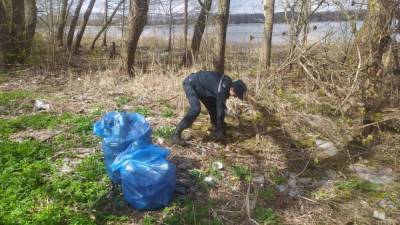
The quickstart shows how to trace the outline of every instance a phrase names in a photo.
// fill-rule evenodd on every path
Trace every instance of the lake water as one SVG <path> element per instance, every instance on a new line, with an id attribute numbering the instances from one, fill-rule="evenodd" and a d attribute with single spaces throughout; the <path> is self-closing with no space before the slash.
<path id="1" fill-rule="evenodd" d="M 350 29 L 351 27 L 349 23 L 343 22 L 316 22 L 314 23 L 310 23 L 310 31 L 308 39 L 310 42 L 321 40 L 328 42 L 333 41 L 342 41 L 349 38 L 351 35 Z M 247 43 L 256 43 L 262 41 L 263 33 L 263 24 L 259 23 L 253 24 L 229 24 L 227 32 L 227 41 L 246 44 Z M 151 25 L 145 26 L 142 37 L 160 37 L 167 40 L 168 39 L 169 31 L 168 25 Z M 289 26 L 286 24 L 274 24 L 273 37 L 272 44 L 284 44 L 289 42 Z M 108 35 L 116 38 L 120 38 L 122 34 L 120 26 L 111 26 L 108 31 Z M 175 25 L 173 28 L 173 37 L 175 38 L 183 36 L 183 25 Z M 100 28 L 101 27 L 89 26 L 86 31 L 86 35 L 93 36 L 97 33 Z M 215 27 L 208 26 L 204 34 L 209 36 L 215 34 Z M 193 25 L 189 27 L 189 37 L 191 38 L 193 31 Z M 357 29 L 361 27 L 362 22 L 357 22 Z M 250 40 L 250 36 L 254 36 L 253 40 Z"/>

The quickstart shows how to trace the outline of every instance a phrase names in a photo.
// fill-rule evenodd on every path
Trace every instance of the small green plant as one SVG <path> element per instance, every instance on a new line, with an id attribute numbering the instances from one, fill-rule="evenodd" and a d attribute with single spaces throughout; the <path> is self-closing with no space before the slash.
<path id="1" fill-rule="evenodd" d="M 71 120 L 72 126 L 72 132 L 78 134 L 86 135 L 91 134 L 93 127 L 93 123 L 92 118 L 83 116 L 81 117 L 76 117 Z"/>
<path id="2" fill-rule="evenodd" d="M 172 108 L 168 106 L 166 106 L 163 110 L 161 116 L 164 118 L 170 118 L 174 116 L 175 114 Z"/>
<path id="3" fill-rule="evenodd" d="M 148 107 L 144 107 L 144 106 L 142 107 L 138 107 L 135 109 L 135 113 L 136 112 L 143 115 L 143 116 L 147 117 L 151 115 L 152 114 L 150 109 Z"/>
<path id="4" fill-rule="evenodd" d="M 147 216 L 144 216 L 142 223 L 142 225 L 155 225 L 157 223 L 157 219 L 154 217 L 149 215 L 145 215 Z"/>
<path id="5" fill-rule="evenodd" d="M 125 105 L 131 101 L 132 100 L 128 97 L 124 96 L 120 96 L 116 98 L 115 101 L 120 108 L 122 106 Z"/>
<path id="6" fill-rule="evenodd" d="M 248 166 L 241 165 L 237 165 L 232 168 L 232 172 L 233 176 L 234 176 L 243 181 L 245 181 L 250 182 L 252 178 L 251 173 L 251 172 Z"/>
<path id="7" fill-rule="evenodd" d="M 274 199 L 276 193 L 274 189 L 270 187 L 267 187 L 263 189 L 259 192 L 259 196 L 264 200 L 270 200 Z"/>
<path id="8" fill-rule="evenodd" d="M 183 205 L 179 210 L 174 210 L 175 212 L 171 212 L 165 216 L 162 222 L 163 224 L 174 225 L 198 224 L 221 225 L 223 224 L 221 220 L 213 215 L 215 214 L 210 213 L 212 207 L 214 207 L 214 203 L 211 201 L 204 201 L 196 202 L 192 200 L 186 200 Z"/>
<path id="9" fill-rule="evenodd" d="M 153 137 L 160 138 L 169 138 L 174 134 L 175 130 L 175 128 L 173 127 L 165 126 L 161 126 L 161 127 L 155 130 L 153 134 L 155 136 Z"/>
<path id="10" fill-rule="evenodd" d="M 264 225 L 277 225 L 281 224 L 281 220 L 280 216 L 276 213 L 270 208 L 257 207 L 256 209 L 255 207 L 255 217 L 257 221 Z"/>
<path id="11" fill-rule="evenodd" d="M 336 193 L 340 198 L 345 199 L 352 199 L 355 195 L 360 193 L 365 194 L 372 196 L 380 195 L 378 194 L 382 192 L 380 192 L 379 187 L 377 184 L 370 183 L 369 181 L 362 180 L 358 178 L 354 177 L 356 178 L 353 178 L 348 181 L 342 182 L 335 185 L 336 189 Z"/>
<path id="12" fill-rule="evenodd" d="M 371 182 L 357 178 L 356 178 L 351 179 L 351 180 L 336 184 L 336 188 L 339 190 L 356 192 L 367 193 L 377 192 L 379 189 L 379 185 L 371 183 Z"/>

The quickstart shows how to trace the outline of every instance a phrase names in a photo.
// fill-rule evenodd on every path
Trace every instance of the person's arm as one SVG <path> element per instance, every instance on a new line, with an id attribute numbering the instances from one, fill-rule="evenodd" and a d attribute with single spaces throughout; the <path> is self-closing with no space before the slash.
<path id="1" fill-rule="evenodd" d="M 219 89 L 217 94 L 216 103 L 217 121 L 216 128 L 217 134 L 222 137 L 224 135 L 225 129 L 224 123 L 226 106 L 225 104 L 227 99 L 229 95 L 229 91 L 231 86 L 231 81 L 229 77 L 225 77 L 224 81 L 223 79 L 221 85 L 218 89 Z"/>
<path id="2" fill-rule="evenodd" d="M 217 133 L 221 133 L 223 136 L 224 132 L 224 127 L 225 111 L 226 105 L 225 107 L 226 99 L 226 95 L 223 93 L 218 93 L 216 104 L 217 112 L 217 120 L 216 129 Z"/>

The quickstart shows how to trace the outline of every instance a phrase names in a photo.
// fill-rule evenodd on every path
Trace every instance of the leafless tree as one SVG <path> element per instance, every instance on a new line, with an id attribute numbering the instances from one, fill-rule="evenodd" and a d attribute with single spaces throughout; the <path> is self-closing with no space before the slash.
<path id="1" fill-rule="evenodd" d="M 81 24 L 80 29 L 77 34 L 75 40 L 74 45 L 72 50 L 72 54 L 78 54 L 81 41 L 87 25 L 88 21 L 93 9 L 96 0 L 92 0 L 90 1 L 85 13 Z"/>
<path id="2" fill-rule="evenodd" d="M 74 35 L 76 26 L 78 21 L 81 9 L 84 2 L 84 0 L 78 0 L 77 6 L 76 6 L 74 14 L 71 20 L 70 25 L 69 31 L 67 37 L 67 46 L 69 50 L 71 49 L 73 42 Z"/>
<path id="3" fill-rule="evenodd" d="M 194 27 L 194 31 L 191 44 L 191 52 L 189 53 L 184 53 L 184 54 L 181 65 L 190 66 L 193 64 L 193 61 L 197 60 L 198 55 L 200 51 L 201 41 L 202 43 L 202 38 L 206 25 L 207 17 L 210 11 L 212 3 L 212 0 L 205 0 L 204 3 L 199 0 L 199 4 L 201 5 L 201 9 Z"/>
<path id="4" fill-rule="evenodd" d="M 123 60 L 124 68 L 125 72 L 132 76 L 134 75 L 133 65 L 135 60 L 135 54 L 138 42 L 147 21 L 149 5 L 149 0 L 135 0 L 130 4 L 128 23 L 128 32 L 125 39 L 123 49 Z"/>
<path id="5" fill-rule="evenodd" d="M 103 26 L 96 36 L 91 45 L 90 50 L 93 51 L 95 46 L 95 44 L 96 42 L 103 32 L 107 32 L 106 31 L 110 25 L 115 15 L 120 7 L 124 2 L 124 0 L 123 0 L 119 2 L 119 3 L 116 7 L 111 15 L 108 19 L 107 23 L 104 25 Z"/>
<path id="6" fill-rule="evenodd" d="M 289 34 L 290 38 L 289 49 L 289 58 L 288 56 L 289 61 L 296 56 L 296 52 L 295 51 L 297 46 L 306 44 L 309 28 L 308 29 L 310 19 L 312 15 L 314 15 L 317 10 L 321 8 L 322 5 L 326 3 L 326 0 L 319 0 L 315 1 L 307 0 L 285 0 L 285 8 L 284 6 L 286 20 L 289 26 Z M 303 36 L 300 40 L 300 36 L 303 32 Z M 310 10 L 312 6 L 313 10 Z"/>
<path id="7" fill-rule="evenodd" d="M 64 31 L 67 19 L 68 1 L 69 0 L 62 0 L 60 17 L 58 25 L 57 34 L 57 41 L 59 46 L 63 46 L 63 43 Z"/>
<path id="8" fill-rule="evenodd" d="M 108 24 L 108 4 L 109 4 L 108 0 L 103 1 L 105 2 L 104 9 L 105 13 L 104 18 L 104 22 L 103 27 L 108 27 L 107 22 Z M 103 46 L 107 46 L 107 29 L 105 29 L 103 33 L 103 40 L 102 44 Z"/>
<path id="9" fill-rule="evenodd" d="M 184 0 L 184 54 L 187 54 L 188 52 L 188 48 L 187 44 L 188 40 L 188 0 Z M 186 55 L 185 58 L 187 57 Z"/>
<path id="10" fill-rule="evenodd" d="M 378 73 L 382 66 L 382 57 L 384 53 L 388 50 L 392 42 L 391 34 L 392 24 L 394 20 L 395 16 L 395 11 L 396 7 L 399 3 L 394 0 L 368 0 L 368 13 L 366 18 L 361 29 L 357 32 L 355 41 L 353 49 L 355 49 L 359 46 L 363 46 L 362 50 L 362 54 L 363 58 L 367 59 L 367 62 L 370 73 L 374 74 Z"/>
<path id="11" fill-rule="evenodd" d="M 31 50 L 32 44 L 36 29 L 37 19 L 37 11 L 36 0 L 25 0 L 25 25 L 26 25 L 25 29 L 26 37 L 25 36 L 26 40 L 25 48 L 29 51 Z"/>
<path id="12" fill-rule="evenodd" d="M 274 18 L 274 8 L 275 0 L 263 0 L 264 15 L 265 19 L 264 26 L 265 54 L 265 65 L 267 69 L 271 64 L 271 59 L 272 39 L 273 28 Z"/>
<path id="13" fill-rule="evenodd" d="M 6 56 L 7 48 L 10 39 L 8 26 L 7 22 L 7 18 L 5 10 L 5 8 L 2 1 L 0 1 L 0 68 L 4 67 L 6 63 Z"/>
<path id="14" fill-rule="evenodd" d="M 13 49 L 13 54 L 17 62 L 23 63 L 26 55 L 24 45 L 25 47 L 25 9 L 24 0 L 13 0 L 12 3 L 12 13 L 11 32 L 12 44 L 11 48 Z"/>
<path id="15" fill-rule="evenodd" d="M 217 35 L 213 56 L 213 60 L 214 70 L 220 72 L 220 73 L 224 73 L 225 61 L 225 56 L 226 36 L 229 16 L 230 0 L 219 0 L 218 5 L 218 13 L 216 17 L 218 32 L 217 30 Z"/>

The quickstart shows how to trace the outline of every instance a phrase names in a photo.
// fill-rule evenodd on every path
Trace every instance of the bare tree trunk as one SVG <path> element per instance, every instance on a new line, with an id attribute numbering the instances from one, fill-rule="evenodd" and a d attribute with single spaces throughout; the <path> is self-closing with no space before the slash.
<path id="1" fill-rule="evenodd" d="M 71 8 L 75 0 L 72 0 L 68 6 L 67 9 L 66 18 L 68 19 L 70 11 L 71 11 Z"/>
<path id="2" fill-rule="evenodd" d="M 7 52 L 7 47 L 9 44 L 10 39 L 9 32 L 9 28 L 7 22 L 7 17 L 5 12 L 5 8 L 2 1 L 0 1 L 0 68 L 3 68 L 7 62 L 6 56 Z"/>
<path id="3" fill-rule="evenodd" d="M 132 2 L 129 12 L 128 26 L 128 32 L 126 38 L 124 42 L 123 53 L 123 61 L 124 67 L 125 72 L 132 76 L 134 75 L 133 65 L 135 60 L 135 54 L 138 42 L 145 25 L 147 21 L 147 17 L 149 5 L 149 0 L 136 0 Z"/>
<path id="4" fill-rule="evenodd" d="M 108 0 L 105 0 L 105 12 L 104 23 L 104 27 L 108 27 L 107 22 L 108 24 Z M 103 35 L 103 39 L 102 46 L 107 46 L 107 29 L 105 29 Z"/>
<path id="5" fill-rule="evenodd" d="M 309 0 L 303 0 L 302 6 L 303 8 L 303 14 L 304 22 L 302 44 L 305 48 L 306 43 L 307 45 L 307 40 L 309 32 L 309 25 L 310 21 L 309 16 L 311 12 L 311 1 Z"/>
<path id="6" fill-rule="evenodd" d="M 54 4 L 53 0 L 48 0 L 49 2 L 49 6 L 48 19 L 50 28 L 49 33 L 51 40 L 52 43 L 55 44 L 55 31 L 54 14 Z"/>
<path id="7" fill-rule="evenodd" d="M 57 35 L 57 41 L 59 45 L 59 46 L 63 46 L 63 43 L 64 31 L 67 19 L 68 1 L 69 0 L 62 0 L 61 12 L 60 19 L 58 26 Z"/>
<path id="8" fill-rule="evenodd" d="M 265 19 L 264 25 L 265 45 L 265 66 L 266 68 L 270 67 L 271 63 L 271 59 L 272 41 L 273 26 L 274 20 L 274 6 L 275 0 L 263 0 L 264 15 Z"/>
<path id="9" fill-rule="evenodd" d="M 188 0 L 184 0 L 184 53 L 187 54 L 188 52 L 188 44 L 187 46 L 188 38 Z M 186 55 L 185 58 L 187 57 Z"/>
<path id="10" fill-rule="evenodd" d="M 229 17 L 230 0 L 219 0 L 218 5 L 218 14 L 216 19 L 217 21 L 218 32 L 217 36 L 216 43 L 213 55 L 213 60 L 214 70 L 221 73 L 224 73 L 225 61 L 225 56 L 226 36 Z"/>
<path id="11" fill-rule="evenodd" d="M 84 17 L 79 31 L 77 34 L 74 44 L 72 52 L 72 54 L 78 54 L 81 41 L 87 25 L 88 21 L 93 9 L 96 0 L 91 0 L 84 15 Z"/>
<path id="12" fill-rule="evenodd" d="M 113 18 L 122 4 L 124 3 L 124 0 L 120 1 L 119 3 L 108 20 L 107 22 L 98 33 L 92 43 L 90 49 L 90 51 L 93 51 L 95 46 L 95 44 L 98 39 L 101 35 L 101 34 L 107 30 L 111 23 L 113 19 Z"/>
<path id="13" fill-rule="evenodd" d="M 81 9 L 84 2 L 84 0 L 79 0 L 77 6 L 76 6 L 74 14 L 71 21 L 69 31 L 67 37 L 67 48 L 70 50 L 72 46 L 75 30 L 75 28 L 77 24 Z"/>
<path id="14" fill-rule="evenodd" d="M 172 49 L 172 33 L 173 23 L 173 19 L 172 4 L 173 0 L 169 0 L 169 34 L 168 45 L 168 49 L 167 49 L 169 53 Z"/>
<path id="15" fill-rule="evenodd" d="M 382 58 L 383 54 L 389 46 L 391 41 L 390 30 L 393 18 L 394 18 L 394 7 L 395 1 L 387 0 L 368 0 L 368 14 L 365 20 L 361 29 L 357 32 L 353 46 L 352 52 L 354 53 L 358 46 L 362 46 L 362 54 L 364 59 L 370 59 L 367 63 L 371 73 L 376 74 L 381 69 L 382 65 Z"/>
<path id="16" fill-rule="evenodd" d="M 198 55 L 200 50 L 201 43 L 203 34 L 206 26 L 207 16 L 211 8 L 212 2 L 212 0 L 205 0 L 205 2 L 200 4 L 202 7 L 194 28 L 194 31 L 191 44 L 191 53 L 185 53 L 182 60 L 182 65 L 189 66 L 193 65 L 193 61 L 197 60 Z"/>
<path id="17" fill-rule="evenodd" d="M 13 0 L 12 3 L 12 23 L 11 28 L 12 46 L 14 58 L 13 61 L 16 61 L 22 63 L 25 61 L 26 54 L 25 49 L 25 17 L 24 0 Z"/>
<path id="18" fill-rule="evenodd" d="M 26 43 L 25 47 L 27 51 L 30 51 L 32 47 L 34 35 L 35 35 L 37 20 L 37 13 L 36 0 L 25 0 L 25 9 L 26 35 Z"/>
<path id="19" fill-rule="evenodd" d="M 125 21 L 125 13 L 126 3 L 124 0 L 122 11 L 122 24 L 121 33 L 121 37 L 124 38 Z M 129 0 L 129 10 L 130 8 L 130 7 L 131 3 L 130 5 L 131 0 Z"/>

